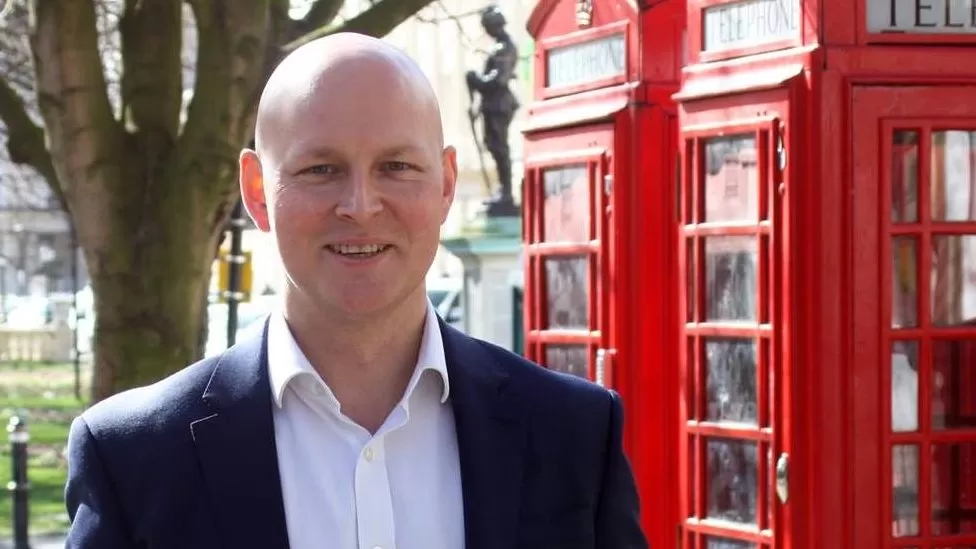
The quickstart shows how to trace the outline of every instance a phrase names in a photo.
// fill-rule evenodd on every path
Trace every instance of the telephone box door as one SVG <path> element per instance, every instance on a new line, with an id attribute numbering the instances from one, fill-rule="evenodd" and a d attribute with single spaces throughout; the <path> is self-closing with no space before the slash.
<path id="1" fill-rule="evenodd" d="M 854 547 L 959 548 L 976 546 L 976 104 L 976 86 L 856 86 L 852 92 L 853 164 L 853 330 L 853 441 Z"/>
<path id="2" fill-rule="evenodd" d="M 683 118 L 681 221 L 679 256 L 683 310 L 681 365 L 685 393 L 681 408 L 683 443 L 681 465 L 684 548 L 785 549 L 790 547 L 788 503 L 798 495 L 790 493 L 790 425 L 791 365 L 789 345 L 789 207 L 788 139 L 785 132 L 788 101 L 784 100 L 764 104 L 763 110 L 781 113 L 757 118 L 751 103 L 748 108 L 692 112 Z M 723 122 L 707 123 L 708 117 L 722 118 Z"/>
<path id="3" fill-rule="evenodd" d="M 527 279 L 525 321 L 526 326 L 525 353 L 527 357 L 549 368 L 609 385 L 610 375 L 608 368 L 609 344 L 607 234 L 612 221 L 607 208 L 611 165 L 612 126 L 569 130 L 530 138 L 523 206 Z"/>

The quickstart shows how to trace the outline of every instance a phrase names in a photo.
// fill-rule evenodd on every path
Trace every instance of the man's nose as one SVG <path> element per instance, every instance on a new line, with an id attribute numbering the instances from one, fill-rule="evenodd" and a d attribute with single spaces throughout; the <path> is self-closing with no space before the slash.
<path id="1" fill-rule="evenodd" d="M 353 174 L 348 178 L 343 190 L 343 194 L 336 208 L 336 212 L 338 216 L 360 221 L 370 218 L 382 210 L 382 200 L 374 184 L 373 178 L 367 174 Z"/>

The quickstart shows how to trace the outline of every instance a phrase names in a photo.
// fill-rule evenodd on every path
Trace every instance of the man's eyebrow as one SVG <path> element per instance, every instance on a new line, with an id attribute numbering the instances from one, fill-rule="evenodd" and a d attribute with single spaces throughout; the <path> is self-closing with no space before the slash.
<path id="1" fill-rule="evenodd" d="M 425 151 L 424 148 L 414 145 L 401 145 L 387 148 L 382 151 L 382 156 L 397 156 L 415 153 L 421 153 Z"/>
<path id="2" fill-rule="evenodd" d="M 338 150 L 328 147 L 318 146 L 306 147 L 297 146 L 290 149 L 285 156 L 286 161 L 290 162 L 297 161 L 331 159 L 339 158 L 341 155 Z"/>

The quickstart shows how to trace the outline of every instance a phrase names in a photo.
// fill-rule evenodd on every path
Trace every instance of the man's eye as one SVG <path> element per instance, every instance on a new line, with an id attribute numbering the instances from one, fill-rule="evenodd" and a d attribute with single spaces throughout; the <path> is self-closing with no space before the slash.
<path id="1" fill-rule="evenodd" d="M 401 171 L 405 171 L 411 169 L 411 167 L 408 163 L 400 161 L 390 161 L 385 164 L 385 169 L 389 171 L 395 171 L 393 172 Z"/>
<path id="2" fill-rule="evenodd" d="M 318 165 L 310 167 L 304 170 L 304 173 L 307 173 L 321 175 L 332 175 L 337 174 L 338 170 L 335 166 L 331 165 Z"/>

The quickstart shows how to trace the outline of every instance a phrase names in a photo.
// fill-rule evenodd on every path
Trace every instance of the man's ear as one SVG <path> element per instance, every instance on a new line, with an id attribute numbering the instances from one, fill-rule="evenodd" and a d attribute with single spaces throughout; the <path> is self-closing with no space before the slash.
<path id="1" fill-rule="evenodd" d="M 270 223 L 268 207 L 264 189 L 264 181 L 261 163 L 256 151 L 249 149 L 243 149 L 239 158 L 239 183 L 244 206 L 258 229 L 264 232 L 270 232 Z"/>
<path id="2" fill-rule="evenodd" d="M 447 146 L 443 151 L 442 157 L 443 171 L 443 177 L 442 202 L 444 206 L 442 214 L 442 223 L 446 222 L 449 213 L 455 197 L 458 172 L 456 150 L 451 146 Z"/>

